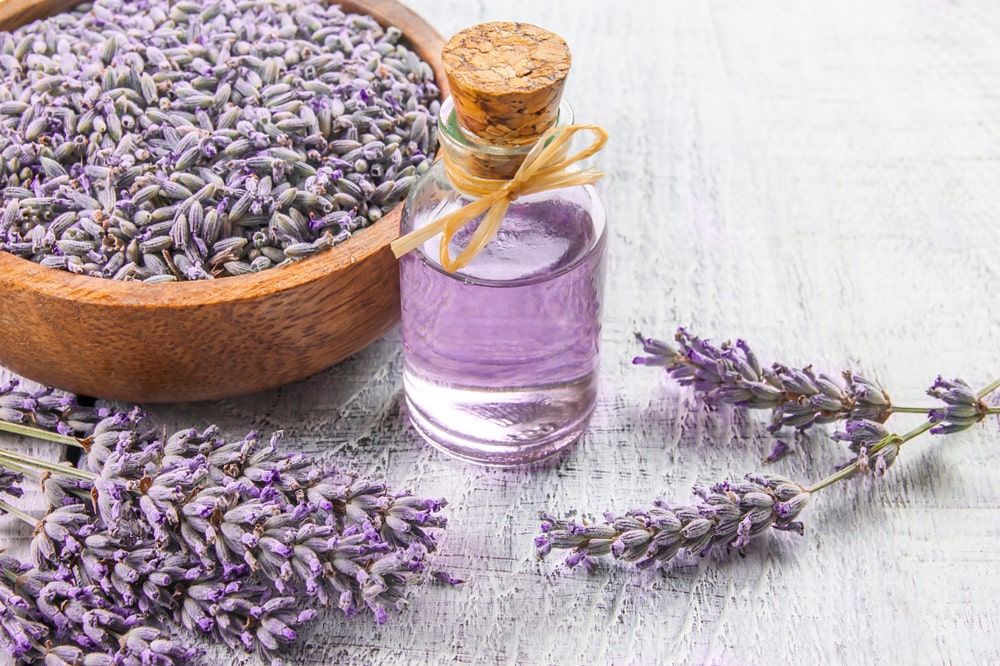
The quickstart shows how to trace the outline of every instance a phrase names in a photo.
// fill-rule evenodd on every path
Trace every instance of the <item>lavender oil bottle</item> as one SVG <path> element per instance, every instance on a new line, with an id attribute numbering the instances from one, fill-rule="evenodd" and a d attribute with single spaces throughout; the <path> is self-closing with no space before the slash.
<path id="1" fill-rule="evenodd" d="M 413 426 L 430 444 L 452 455 L 479 464 L 509 466 L 535 462 L 570 446 L 585 430 L 596 401 L 606 238 L 605 212 L 593 185 L 602 173 L 573 166 L 577 160 L 599 151 L 607 137 L 600 127 L 573 125 L 571 110 L 560 99 L 571 56 L 562 38 L 527 23 L 490 23 L 459 32 L 444 49 L 444 63 L 453 97 L 443 104 L 438 122 L 442 157 L 414 187 L 403 208 L 400 240 L 393 244 L 400 257 L 405 400 Z M 586 130 L 599 137 L 590 148 L 570 156 L 571 135 Z"/>

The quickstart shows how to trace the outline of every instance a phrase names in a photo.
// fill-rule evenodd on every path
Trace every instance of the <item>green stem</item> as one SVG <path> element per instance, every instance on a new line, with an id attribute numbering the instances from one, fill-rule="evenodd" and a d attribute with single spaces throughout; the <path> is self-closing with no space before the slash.
<path id="1" fill-rule="evenodd" d="M 33 438 L 62 444 L 79 448 L 83 447 L 80 441 L 76 438 L 55 433 L 42 429 L 4 421 L 0 421 L 0 431 L 4 431 Z"/>
<path id="2" fill-rule="evenodd" d="M 833 474 L 812 485 L 805 488 L 805 492 L 810 493 L 816 492 L 834 484 L 842 480 L 850 477 L 857 473 L 857 468 L 856 464 L 852 463 L 847 466 L 839 470 Z"/>
<path id="3" fill-rule="evenodd" d="M 20 473 L 29 476 L 29 478 L 40 479 L 43 472 L 26 464 L 17 463 L 10 460 L 4 460 L 2 464 L 3 467 L 10 471 Z"/>
<path id="4" fill-rule="evenodd" d="M 935 424 L 928 421 L 902 435 L 891 434 L 871 447 L 866 454 L 870 457 L 891 443 L 900 446 L 933 428 Z M 851 464 L 844 468 L 806 488 L 806 492 L 812 493 L 830 486 L 857 473 L 858 469 L 855 464 Z M 978 391 L 977 396 L 981 399 L 1000 388 L 1000 378 Z M 991 408 L 988 413 L 1000 413 L 1000 409 Z M 894 407 L 894 411 L 898 409 Z"/>
<path id="5" fill-rule="evenodd" d="M 22 474 L 43 484 L 45 474 L 50 474 L 50 472 L 45 471 L 34 468 L 26 464 L 21 464 L 8 460 L 4 460 L 2 466 L 10 471 L 22 473 Z M 64 489 L 67 493 L 85 501 L 91 501 L 92 497 L 90 492 L 77 488 L 68 487 Z"/>
<path id="6" fill-rule="evenodd" d="M 0 499 L 0 513 L 8 513 L 13 516 L 34 527 L 38 526 L 38 519 L 15 507 Z"/>
<path id="7" fill-rule="evenodd" d="M 981 399 L 985 397 L 994 391 L 1000 388 L 1000 378 L 999 378 L 978 392 L 977 396 Z"/>
<path id="8" fill-rule="evenodd" d="M 895 414 L 898 413 L 905 413 L 926 415 L 934 408 L 908 407 L 897 407 L 895 406 L 891 408 L 891 412 Z M 986 410 L 985 414 L 1000 414 L 1000 407 L 991 407 Z"/>
<path id="9" fill-rule="evenodd" d="M 29 466 L 35 469 L 69 477 L 91 481 L 97 479 L 96 475 L 90 472 L 54 462 L 32 457 L 24 454 L 18 454 L 0 448 L 0 464 L 6 461 L 23 466 Z"/>
<path id="10" fill-rule="evenodd" d="M 930 430 L 935 424 L 928 421 L 913 429 L 899 437 L 899 446 Z M 875 453 L 886 445 L 888 441 L 884 440 L 874 446 L 870 451 L 871 453 Z"/>

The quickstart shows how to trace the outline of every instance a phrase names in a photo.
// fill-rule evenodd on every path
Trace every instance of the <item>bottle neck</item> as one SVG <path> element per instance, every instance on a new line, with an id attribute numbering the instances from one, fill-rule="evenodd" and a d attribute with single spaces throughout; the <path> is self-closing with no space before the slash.
<path id="1" fill-rule="evenodd" d="M 513 176 L 535 144 L 537 137 L 519 145 L 508 145 L 489 141 L 476 135 L 461 124 L 455 111 L 453 101 L 449 98 L 442 104 L 438 119 L 438 135 L 443 157 L 449 163 L 449 167 L 482 179 L 508 180 Z M 566 102 L 562 102 L 559 109 L 556 126 L 571 125 L 573 121 L 573 112 Z"/>

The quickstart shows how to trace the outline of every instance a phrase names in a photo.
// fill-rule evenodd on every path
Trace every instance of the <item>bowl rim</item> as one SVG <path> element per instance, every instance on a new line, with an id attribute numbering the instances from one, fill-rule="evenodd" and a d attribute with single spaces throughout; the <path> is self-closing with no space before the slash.
<path id="1" fill-rule="evenodd" d="M 49 298 L 72 300 L 83 305 L 141 305 L 155 302 L 157 307 L 174 308 L 230 303 L 261 298 L 316 282 L 353 265 L 359 264 L 380 251 L 388 251 L 388 244 L 397 236 L 402 205 L 400 201 L 377 221 L 352 234 L 346 241 L 313 256 L 251 274 L 210 279 L 149 284 L 139 281 L 123 281 L 74 273 L 45 266 L 0 250 L 0 280 L 7 282 L 22 276 L 26 280 L 19 285 Z M 341 0 L 337 3 L 347 13 L 364 13 L 374 18 L 384 27 L 394 25 L 402 31 L 402 41 L 432 67 L 441 102 L 448 97 L 447 79 L 439 56 L 445 42 L 440 34 L 420 16 L 397 0 Z M 58 0 L 47 5 L 50 12 L 33 13 L 42 3 L 32 4 L 31 13 L 0 12 L 0 25 L 9 22 L 15 23 L 11 30 L 30 21 L 70 9 L 89 0 Z M 14 5 L 13 0 L 0 0 L 0 7 Z M 438 49 L 438 53 L 431 55 L 431 49 Z"/>
<path id="2" fill-rule="evenodd" d="M 349 266 L 359 263 L 381 250 L 395 237 L 400 209 L 398 204 L 377 222 L 357 232 L 341 244 L 310 257 L 250 274 L 210 279 L 148 284 L 141 281 L 125 281 L 79 274 L 44 266 L 7 252 L 0 251 L 0 274 L 6 282 L 22 276 L 32 291 L 51 298 L 71 300 L 81 304 L 120 305 L 137 305 L 155 302 L 158 307 L 184 307 L 192 305 L 203 306 L 249 300 L 278 293 L 318 281 Z M 382 236 L 388 236 L 383 245 Z"/>

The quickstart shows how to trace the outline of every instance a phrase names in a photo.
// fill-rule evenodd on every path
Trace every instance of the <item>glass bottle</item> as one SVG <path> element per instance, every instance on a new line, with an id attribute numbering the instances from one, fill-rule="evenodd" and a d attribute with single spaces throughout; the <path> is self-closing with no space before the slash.
<path id="1" fill-rule="evenodd" d="M 437 235 L 400 258 L 405 397 L 411 423 L 428 442 L 447 453 L 475 463 L 505 466 L 531 463 L 552 455 L 575 442 L 586 428 L 596 401 L 606 238 L 605 211 L 592 185 L 579 185 L 522 196 L 511 203 L 495 237 L 467 265 L 452 273 L 442 268 Z M 478 118 L 508 129 L 517 123 L 533 123 L 515 143 L 473 131 L 455 105 L 462 105 L 464 89 L 445 59 L 454 98 L 443 103 L 438 122 L 439 140 L 445 158 L 483 178 L 509 179 L 552 121 L 506 116 L 495 108 Z M 455 186 L 440 159 L 413 188 L 402 211 L 401 233 L 405 235 L 476 199 Z M 481 217 L 461 228 L 450 240 L 451 257 L 460 254 L 479 224 Z M 546 111 L 558 125 L 572 124 L 572 114 L 557 94 Z M 505 26 L 506 33 L 526 30 L 523 24 L 486 24 Z M 479 90 L 474 103 L 481 106 L 485 95 Z"/>

